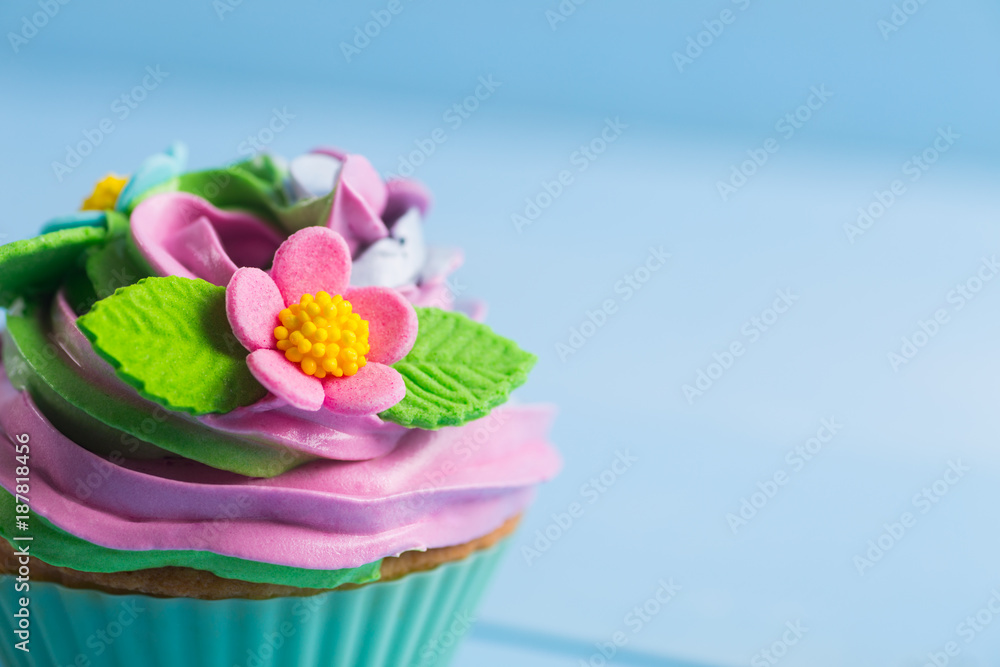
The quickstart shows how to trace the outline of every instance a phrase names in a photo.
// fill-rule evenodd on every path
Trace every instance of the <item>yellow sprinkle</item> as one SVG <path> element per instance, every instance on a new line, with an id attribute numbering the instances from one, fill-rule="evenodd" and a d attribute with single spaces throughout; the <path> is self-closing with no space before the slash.
<path id="1" fill-rule="evenodd" d="M 291 304 L 280 312 L 278 318 L 282 324 L 274 329 L 277 350 L 284 352 L 289 361 L 300 364 L 301 370 L 308 375 L 322 379 L 330 375 L 334 377 L 345 377 L 355 375 L 367 362 L 365 356 L 369 351 L 369 322 L 353 311 L 353 306 L 340 295 L 334 295 L 321 291 L 314 296 L 308 293 L 301 296 L 298 303 Z"/>

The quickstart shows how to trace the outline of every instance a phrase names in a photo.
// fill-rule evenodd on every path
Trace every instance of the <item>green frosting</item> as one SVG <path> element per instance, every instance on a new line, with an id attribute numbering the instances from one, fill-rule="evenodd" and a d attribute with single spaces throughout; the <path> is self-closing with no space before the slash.
<path id="1" fill-rule="evenodd" d="M 63 287 L 67 301 L 71 306 L 77 315 L 84 313 L 99 299 L 94 289 L 91 281 L 84 270 L 82 269 L 69 273 L 64 280 Z"/>
<path id="2" fill-rule="evenodd" d="M 381 418 L 410 427 L 429 429 L 459 425 L 486 415 L 493 408 L 505 402 L 510 392 L 523 383 L 537 359 L 533 354 L 523 351 L 513 341 L 495 334 L 490 328 L 459 313 L 433 308 L 418 308 L 419 334 L 409 355 L 392 366 L 403 376 L 406 386 L 406 396 L 402 401 L 380 414 Z"/>
<path id="3" fill-rule="evenodd" d="M 81 445 L 100 454 L 118 453 L 133 458 L 146 454 L 155 456 L 158 448 L 213 467 L 253 477 L 274 477 L 313 458 L 293 450 L 272 448 L 260 443 L 206 427 L 185 415 L 164 410 L 151 412 L 148 408 L 94 390 L 92 384 L 76 373 L 74 365 L 57 352 L 47 336 L 47 326 L 43 321 L 44 309 L 35 307 L 34 312 L 21 315 L 8 314 L 2 349 L 4 363 L 11 380 L 18 389 L 27 389 L 53 426 Z"/>
<path id="4" fill-rule="evenodd" d="M 128 215 L 122 212 L 109 210 L 105 212 L 105 222 L 107 229 L 109 238 L 113 238 L 126 235 L 128 234 L 130 227 L 130 219 Z"/>
<path id="5" fill-rule="evenodd" d="M 123 551 L 98 546 L 64 531 L 36 513 L 30 512 L 31 555 L 50 565 L 87 572 L 104 573 L 122 572 L 171 566 L 186 567 L 208 571 L 220 577 L 257 583 L 266 583 L 306 588 L 334 588 L 343 584 L 361 584 L 377 581 L 380 577 L 381 560 L 358 567 L 338 570 L 313 570 L 245 560 L 204 551 L 163 550 L 159 551 Z M 0 515 L 10 517 L 15 515 L 15 497 L 0 488 Z M 25 543 L 13 541 L 9 522 L 0 522 L 0 535 L 16 547 Z"/>
<path id="6" fill-rule="evenodd" d="M 63 277 L 75 267 L 86 249 L 105 240 L 106 230 L 102 227 L 85 226 L 58 231 L 0 246 L 0 307 L 9 307 L 17 297 L 51 293 L 60 285 Z"/>
<path id="7" fill-rule="evenodd" d="M 289 234 L 309 226 L 325 225 L 331 209 L 334 191 L 323 197 L 304 200 L 288 206 L 283 185 L 284 172 L 279 170 L 270 159 L 263 161 L 253 161 L 236 164 L 227 168 L 185 173 L 153 188 L 144 193 L 133 203 L 133 207 L 143 199 L 166 192 L 185 192 L 200 196 L 218 208 L 244 210 L 273 223 Z"/>
<path id="8" fill-rule="evenodd" d="M 90 248 L 86 262 L 86 271 L 98 299 L 103 299 L 113 294 L 119 288 L 134 284 L 142 279 L 152 275 L 141 261 L 137 260 L 130 248 L 130 239 L 125 236 L 118 236 L 102 246 Z"/>
<path id="9" fill-rule="evenodd" d="M 254 403 L 265 397 L 267 392 L 253 376 L 246 365 L 246 351 L 232 333 L 226 312 L 226 289 L 203 280 L 170 276 L 147 278 L 117 291 L 111 296 L 96 303 L 90 311 L 78 319 L 78 325 L 91 341 L 95 350 L 113 365 L 119 377 L 133 386 L 145 397 L 172 409 L 196 414 L 225 413 Z"/>

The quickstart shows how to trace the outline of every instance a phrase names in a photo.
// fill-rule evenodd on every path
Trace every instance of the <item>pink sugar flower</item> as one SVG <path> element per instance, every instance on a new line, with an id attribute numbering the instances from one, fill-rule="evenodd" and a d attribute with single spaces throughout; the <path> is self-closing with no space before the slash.
<path id="1" fill-rule="evenodd" d="M 405 395 L 406 387 L 400 374 L 390 366 L 411 351 L 419 326 L 414 308 L 397 290 L 380 287 L 349 287 L 351 255 L 344 237 L 327 227 L 309 227 L 293 234 L 277 249 L 270 272 L 248 267 L 235 271 L 226 289 L 228 319 L 238 340 L 251 352 L 246 361 L 251 372 L 268 391 L 298 409 L 316 411 L 324 407 L 340 415 L 367 415 L 377 413 L 398 403 Z"/>

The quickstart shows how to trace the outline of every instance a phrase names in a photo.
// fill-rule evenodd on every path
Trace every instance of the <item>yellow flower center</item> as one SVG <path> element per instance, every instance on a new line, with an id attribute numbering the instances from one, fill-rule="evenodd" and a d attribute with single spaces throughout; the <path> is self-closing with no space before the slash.
<path id="1" fill-rule="evenodd" d="M 109 174 L 99 181 L 95 186 L 93 191 L 81 206 L 81 210 L 108 210 L 113 209 L 121 192 L 128 181 L 128 177 L 120 177 L 114 174 Z"/>
<path id="2" fill-rule="evenodd" d="M 308 375 L 323 378 L 329 374 L 336 377 L 351 376 L 367 363 L 365 355 L 370 349 L 368 342 L 369 323 L 351 310 L 353 305 L 339 294 L 332 297 L 322 290 L 315 297 L 311 294 L 303 294 L 299 303 L 290 305 L 278 314 L 281 325 L 274 330 L 278 350 L 282 350 L 289 361 L 300 364 L 301 370 Z"/>

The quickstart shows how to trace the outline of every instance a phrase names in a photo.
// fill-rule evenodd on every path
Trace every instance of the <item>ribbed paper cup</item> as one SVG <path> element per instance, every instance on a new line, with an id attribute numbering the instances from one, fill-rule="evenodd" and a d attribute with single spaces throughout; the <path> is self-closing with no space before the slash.
<path id="1" fill-rule="evenodd" d="M 15 593 L 13 576 L 0 576 L 0 608 L 7 629 L 0 643 L 0 656 L 4 665 L 31 667 L 340 667 L 426 667 L 447 665 L 458 642 L 470 629 L 480 597 L 503 552 L 503 543 L 430 571 L 411 574 L 396 581 L 376 583 L 351 590 L 333 591 L 309 597 L 218 601 L 111 594 L 41 582 L 30 583 L 30 654 L 15 649 L 14 616 L 23 593 Z"/>

